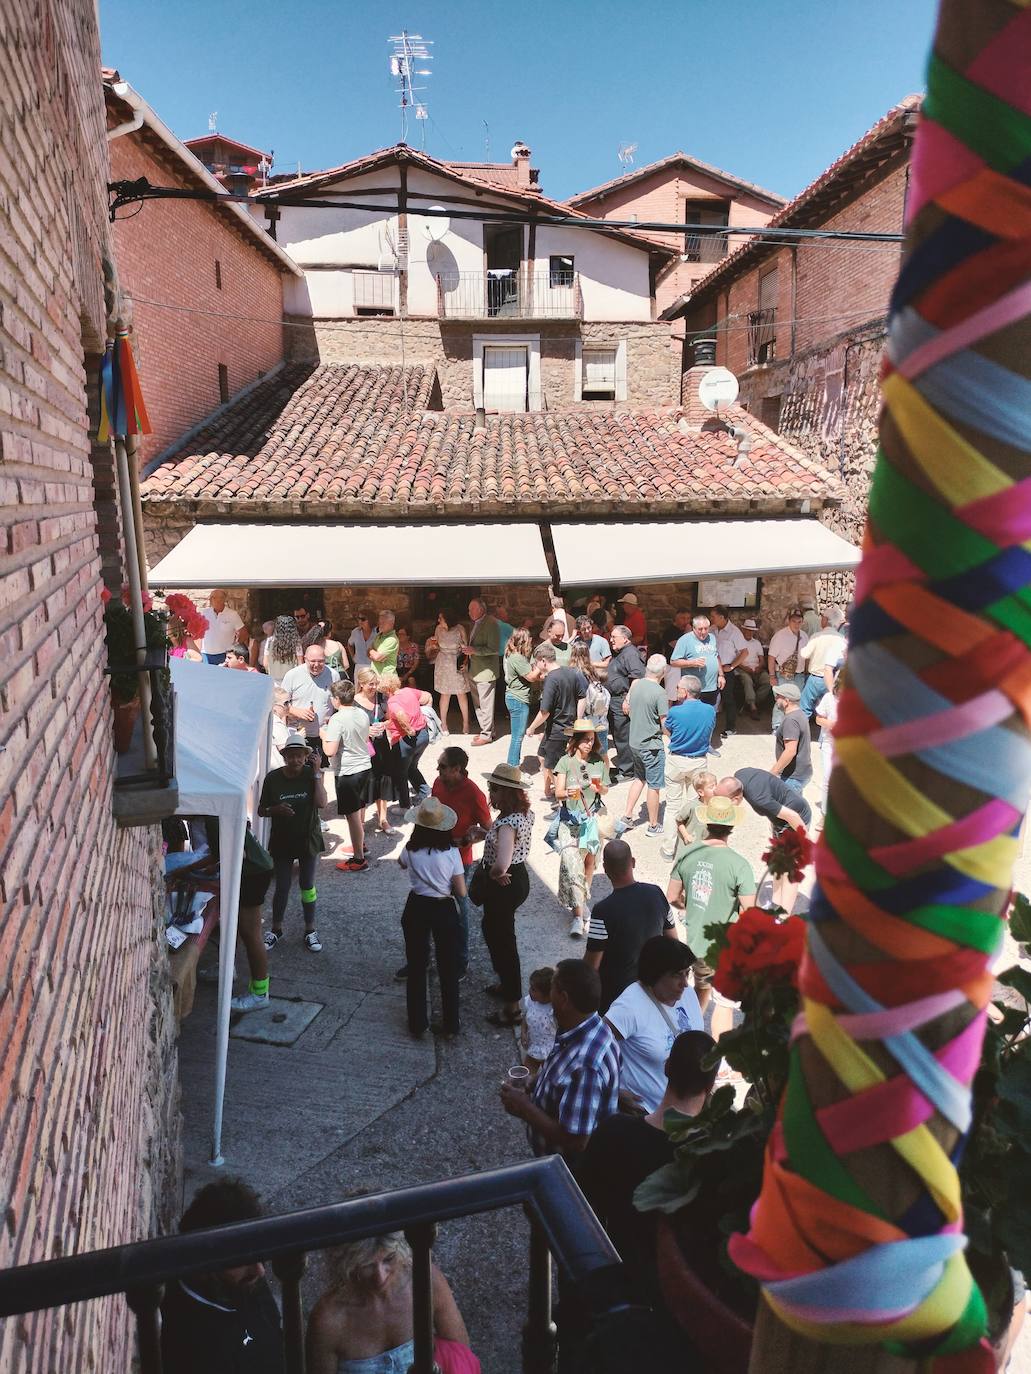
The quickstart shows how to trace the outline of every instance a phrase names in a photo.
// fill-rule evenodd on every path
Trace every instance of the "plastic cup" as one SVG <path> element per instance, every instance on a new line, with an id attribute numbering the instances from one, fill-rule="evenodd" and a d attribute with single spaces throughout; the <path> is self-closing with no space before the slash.
<path id="1" fill-rule="evenodd" d="M 517 1065 L 512 1067 L 507 1071 L 506 1082 L 509 1086 L 513 1087 L 526 1091 L 529 1085 L 530 1073 L 530 1069 L 522 1065 Z"/>

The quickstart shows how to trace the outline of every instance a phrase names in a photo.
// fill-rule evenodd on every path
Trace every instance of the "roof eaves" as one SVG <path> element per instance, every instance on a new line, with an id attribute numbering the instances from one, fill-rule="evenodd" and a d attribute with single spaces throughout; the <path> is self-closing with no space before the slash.
<path id="1" fill-rule="evenodd" d="M 566 204 L 575 207 L 581 203 L 590 201 L 676 164 L 685 164 L 747 192 L 760 199 L 764 199 L 773 206 L 786 206 L 786 198 L 754 183 L 749 182 L 711 164 L 679 150 L 652 163 L 623 174 L 611 180 L 567 198 Z"/>

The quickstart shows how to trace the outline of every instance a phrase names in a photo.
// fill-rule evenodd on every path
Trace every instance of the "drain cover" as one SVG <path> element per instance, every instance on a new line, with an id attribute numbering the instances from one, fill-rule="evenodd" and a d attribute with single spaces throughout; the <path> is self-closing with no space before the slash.
<path id="1" fill-rule="evenodd" d="M 291 1046 L 297 1041 L 323 1008 L 323 1004 L 308 1002 L 271 998 L 267 1006 L 238 1016 L 231 1028 L 230 1034 L 234 1038 L 280 1046 Z"/>

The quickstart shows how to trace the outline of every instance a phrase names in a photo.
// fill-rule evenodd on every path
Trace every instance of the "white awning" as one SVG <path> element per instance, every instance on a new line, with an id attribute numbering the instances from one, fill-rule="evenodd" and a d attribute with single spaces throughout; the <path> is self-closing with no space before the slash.
<path id="1" fill-rule="evenodd" d="M 434 525 L 213 523 L 196 525 L 149 573 L 151 586 L 180 588 L 399 585 L 467 585 L 516 583 L 548 585 L 551 580 L 537 524 Z"/>
<path id="2" fill-rule="evenodd" d="M 551 528 L 561 584 L 583 586 L 613 580 L 628 584 L 655 581 L 676 581 L 850 569 L 859 563 L 862 551 L 812 517 L 780 520 L 723 520 L 719 521 L 553 524 Z"/>

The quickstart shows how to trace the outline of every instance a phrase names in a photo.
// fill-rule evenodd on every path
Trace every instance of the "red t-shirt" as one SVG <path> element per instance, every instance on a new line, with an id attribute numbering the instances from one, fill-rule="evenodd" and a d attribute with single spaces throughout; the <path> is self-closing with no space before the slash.
<path id="1" fill-rule="evenodd" d="M 470 778 L 464 778 L 455 789 L 448 789 L 438 776 L 432 787 L 432 795 L 456 812 L 457 818 L 452 834 L 454 838 L 465 835 L 473 825 L 478 824 L 488 830 L 493 822 L 485 794 Z M 472 845 L 460 846 L 460 853 L 463 864 L 468 865 L 473 861 Z"/>
<path id="2" fill-rule="evenodd" d="M 646 618 L 641 608 L 628 605 L 624 605 L 624 623 L 630 631 L 634 643 L 638 644 L 646 639 Z"/>

